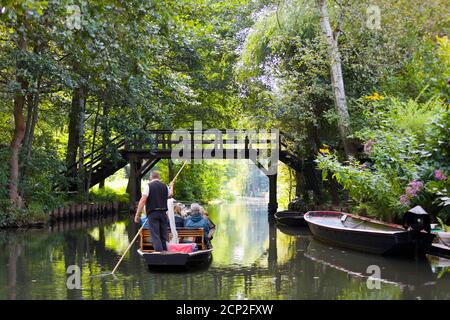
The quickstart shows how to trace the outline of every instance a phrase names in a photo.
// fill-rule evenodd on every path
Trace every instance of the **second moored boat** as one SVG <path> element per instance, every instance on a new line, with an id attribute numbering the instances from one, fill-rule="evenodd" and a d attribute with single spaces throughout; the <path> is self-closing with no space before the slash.
<path id="1" fill-rule="evenodd" d="M 287 210 L 283 211 L 278 211 L 274 216 L 277 222 L 283 225 L 294 227 L 302 226 L 306 227 L 307 225 L 305 220 L 304 219 L 304 214 L 300 212 L 291 210 Z"/>
<path id="2" fill-rule="evenodd" d="M 392 255 L 422 255 L 428 252 L 430 248 L 435 235 L 425 231 L 427 228 L 422 222 L 422 228 L 417 223 L 406 228 L 399 225 L 387 223 L 377 220 L 336 211 L 310 211 L 305 214 L 304 218 L 308 225 L 314 237 L 319 240 L 339 246 L 351 249 L 370 253 Z M 420 215 L 415 221 L 426 220 Z"/>

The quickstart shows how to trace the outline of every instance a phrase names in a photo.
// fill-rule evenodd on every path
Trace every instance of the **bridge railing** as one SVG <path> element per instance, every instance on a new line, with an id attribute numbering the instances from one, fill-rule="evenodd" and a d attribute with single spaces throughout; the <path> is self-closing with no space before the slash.
<path id="1" fill-rule="evenodd" d="M 141 137 L 135 136 L 132 141 L 126 141 L 125 146 L 126 150 L 132 152 L 146 151 L 155 152 L 168 152 L 180 147 L 190 145 L 192 150 L 199 149 L 235 149 L 247 150 L 251 148 L 260 149 L 273 150 L 274 146 L 279 147 L 279 136 L 272 133 L 261 133 L 242 130 L 233 132 L 225 129 L 216 129 L 212 130 L 188 130 L 184 131 L 160 130 L 156 130 L 148 131 L 145 138 Z"/>
<path id="2" fill-rule="evenodd" d="M 126 152 L 141 152 L 154 154 L 164 152 L 170 152 L 176 148 L 183 146 L 183 140 L 188 139 L 192 151 L 198 149 L 210 151 L 217 150 L 233 150 L 244 153 L 244 157 L 248 158 L 248 153 L 251 148 L 256 149 L 257 156 L 260 150 L 270 152 L 276 150 L 280 150 L 290 151 L 295 153 L 295 148 L 294 138 L 284 131 L 277 134 L 267 132 L 260 132 L 249 130 L 235 130 L 231 131 L 227 129 L 206 129 L 204 130 L 187 130 L 183 131 L 165 130 L 151 130 L 147 131 L 145 137 L 135 135 L 130 139 L 124 139 L 123 137 L 117 136 L 110 140 L 108 146 L 100 146 L 93 151 L 85 155 L 83 165 L 84 170 L 97 167 L 106 158 L 113 159 L 119 157 L 122 149 Z M 76 161 L 67 171 L 80 169 L 80 161 Z"/>
<path id="3" fill-rule="evenodd" d="M 73 170 L 77 170 L 80 168 L 86 168 L 95 167 L 99 163 L 106 158 L 114 158 L 113 154 L 118 153 L 118 150 L 125 146 L 125 140 L 119 136 L 114 137 L 116 138 L 111 139 L 107 145 L 102 145 L 97 148 L 92 152 L 87 153 L 83 157 L 83 164 L 84 165 L 80 166 L 80 159 L 73 164 L 67 168 L 67 171 Z"/>

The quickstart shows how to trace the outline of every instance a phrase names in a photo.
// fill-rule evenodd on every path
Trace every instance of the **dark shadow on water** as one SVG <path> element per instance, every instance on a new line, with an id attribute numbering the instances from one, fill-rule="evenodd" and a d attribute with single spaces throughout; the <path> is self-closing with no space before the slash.
<path id="1" fill-rule="evenodd" d="M 210 268 L 213 259 L 212 259 L 208 262 L 196 265 L 186 266 L 148 266 L 148 271 L 152 273 L 159 274 L 169 273 L 176 274 L 185 274 L 186 272 L 193 273 L 205 272 L 206 271 Z"/>
<path id="2" fill-rule="evenodd" d="M 280 224 L 276 224 L 276 228 L 283 233 L 287 235 L 294 236 L 310 236 L 312 235 L 308 227 L 293 227 Z"/>

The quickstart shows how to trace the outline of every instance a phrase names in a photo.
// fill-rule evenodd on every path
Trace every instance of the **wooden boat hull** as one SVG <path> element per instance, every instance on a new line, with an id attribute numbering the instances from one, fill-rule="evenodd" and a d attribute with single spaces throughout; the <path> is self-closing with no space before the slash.
<path id="1" fill-rule="evenodd" d="M 339 227 L 335 225 L 328 226 L 323 224 L 317 223 L 314 218 L 323 215 L 336 215 L 336 219 L 340 219 L 343 213 L 337 212 L 319 212 L 309 212 L 305 214 L 305 218 L 314 237 L 318 240 L 342 247 L 364 252 L 386 255 L 422 255 L 428 252 L 435 235 L 427 233 L 418 233 L 414 231 L 406 231 L 400 226 L 385 223 L 376 220 L 345 214 L 356 220 L 365 221 L 379 226 L 380 230 L 365 230 L 354 228 Z M 382 231 L 384 225 L 389 231 Z"/>
<path id="2" fill-rule="evenodd" d="M 443 244 L 437 243 L 433 243 L 430 250 L 430 254 L 434 255 L 448 259 L 450 259 L 450 247 L 447 246 Z"/>
<path id="3" fill-rule="evenodd" d="M 307 224 L 302 213 L 296 211 L 292 211 L 286 210 L 285 211 L 281 211 L 277 212 L 274 216 L 277 222 L 283 225 L 290 226 L 307 226 Z"/>
<path id="4" fill-rule="evenodd" d="M 138 254 L 143 257 L 146 263 L 150 268 L 155 267 L 188 267 L 205 264 L 209 263 L 212 259 L 212 249 L 204 250 L 199 251 L 191 253 L 170 253 L 148 252 L 144 252 L 139 249 Z"/>

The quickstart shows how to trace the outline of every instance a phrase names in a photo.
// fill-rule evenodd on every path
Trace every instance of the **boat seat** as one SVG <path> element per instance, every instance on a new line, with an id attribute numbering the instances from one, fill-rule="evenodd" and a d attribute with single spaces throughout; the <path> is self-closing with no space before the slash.
<path id="1" fill-rule="evenodd" d="M 203 250 L 208 249 L 204 241 L 204 228 L 177 228 L 178 237 L 179 239 L 179 243 L 196 243 L 199 250 Z M 143 252 L 153 252 L 154 250 L 151 241 L 151 237 L 149 229 L 142 229 L 140 236 L 140 250 Z M 169 240 L 171 240 L 173 236 L 169 228 L 168 235 Z"/>

